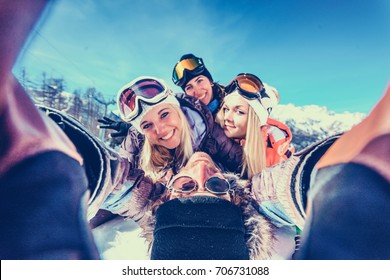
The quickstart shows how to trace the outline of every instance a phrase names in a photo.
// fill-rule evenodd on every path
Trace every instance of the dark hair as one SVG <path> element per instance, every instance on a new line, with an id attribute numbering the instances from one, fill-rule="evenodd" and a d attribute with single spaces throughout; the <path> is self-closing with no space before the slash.
<path id="1" fill-rule="evenodd" d="M 187 72 L 183 79 L 185 79 L 183 84 L 181 87 L 183 91 L 185 91 L 185 87 L 190 80 L 200 75 L 204 75 L 205 76 L 211 81 L 209 82 L 213 82 L 213 80 L 212 76 L 204 64 L 204 70 L 201 72 L 195 75 L 190 72 Z M 181 57 L 179 61 L 190 58 L 194 58 L 199 59 L 196 56 L 190 53 L 191 54 L 186 54 Z"/>

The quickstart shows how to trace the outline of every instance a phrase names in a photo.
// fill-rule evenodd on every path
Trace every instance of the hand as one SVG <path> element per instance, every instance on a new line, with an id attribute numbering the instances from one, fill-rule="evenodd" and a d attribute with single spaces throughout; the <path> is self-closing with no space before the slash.
<path id="1" fill-rule="evenodd" d="M 102 125 L 98 125 L 98 128 L 101 129 L 112 129 L 116 131 L 118 132 L 111 133 L 108 135 L 112 138 L 120 137 L 124 137 L 126 136 L 131 125 L 131 124 L 123 122 L 124 121 L 116 121 L 111 119 L 107 117 L 103 117 L 103 119 L 99 119 L 97 120 L 98 122 L 104 124 Z"/>

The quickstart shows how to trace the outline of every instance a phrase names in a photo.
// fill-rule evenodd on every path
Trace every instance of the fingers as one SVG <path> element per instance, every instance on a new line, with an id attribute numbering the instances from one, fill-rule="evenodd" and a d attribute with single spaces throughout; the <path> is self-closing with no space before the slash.
<path id="1" fill-rule="evenodd" d="M 123 133 L 121 130 L 120 132 L 114 133 L 109 134 L 110 138 L 113 138 L 124 137 L 128 134 L 127 133 Z"/>
<path id="2" fill-rule="evenodd" d="M 111 123 L 113 123 L 116 122 L 112 119 L 104 116 L 103 119 L 108 122 Z"/>
<path id="3" fill-rule="evenodd" d="M 112 126 L 110 125 L 98 125 L 97 127 L 100 129 L 112 129 Z"/>
<path id="4" fill-rule="evenodd" d="M 106 124 L 110 124 L 115 123 L 115 121 L 107 117 L 103 117 L 103 119 L 98 119 L 96 120 L 100 123 Z"/>

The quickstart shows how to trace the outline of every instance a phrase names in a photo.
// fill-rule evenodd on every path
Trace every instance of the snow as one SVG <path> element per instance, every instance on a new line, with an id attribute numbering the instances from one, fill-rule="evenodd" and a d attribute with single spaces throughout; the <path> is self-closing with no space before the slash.
<path id="1" fill-rule="evenodd" d="M 131 220 L 124 220 L 121 216 L 115 219 L 101 225 L 92 230 L 92 233 L 101 258 L 107 260 L 148 260 L 149 258 L 147 252 L 147 245 L 144 238 L 139 237 L 141 230 L 135 222 Z"/>
<path id="2" fill-rule="evenodd" d="M 310 105 L 299 107 L 290 103 L 285 105 L 280 104 L 273 110 L 271 116 L 283 122 L 289 120 L 294 122 L 299 129 L 307 130 L 309 126 L 312 131 L 332 131 L 336 133 L 348 130 L 354 125 L 360 122 L 366 115 L 362 113 L 350 113 L 352 112 L 337 113 L 330 111 L 325 107 L 314 105 Z"/>

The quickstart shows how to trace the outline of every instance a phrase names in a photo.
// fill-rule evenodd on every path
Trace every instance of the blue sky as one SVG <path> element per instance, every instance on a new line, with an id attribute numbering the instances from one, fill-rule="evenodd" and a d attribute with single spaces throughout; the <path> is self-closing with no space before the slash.
<path id="1" fill-rule="evenodd" d="M 162 78 L 177 92 L 182 90 L 171 82 L 172 67 L 184 53 L 192 53 L 203 58 L 215 81 L 226 84 L 238 73 L 247 72 L 255 74 L 279 90 L 282 104 L 292 103 L 299 106 L 316 104 L 337 112 L 351 111 L 367 113 L 381 97 L 390 80 L 390 0 L 294 0 L 247 0 L 233 1 L 193 0 L 189 1 L 167 0 L 57 0 L 50 8 L 45 18 L 32 34 L 32 38 L 14 68 L 14 73 L 19 77 L 23 66 L 26 70 L 29 79 L 40 82 L 43 70 L 50 77 L 64 77 L 69 92 L 94 86 L 108 98 L 112 98 L 120 87 L 138 76 L 147 75 Z"/>

